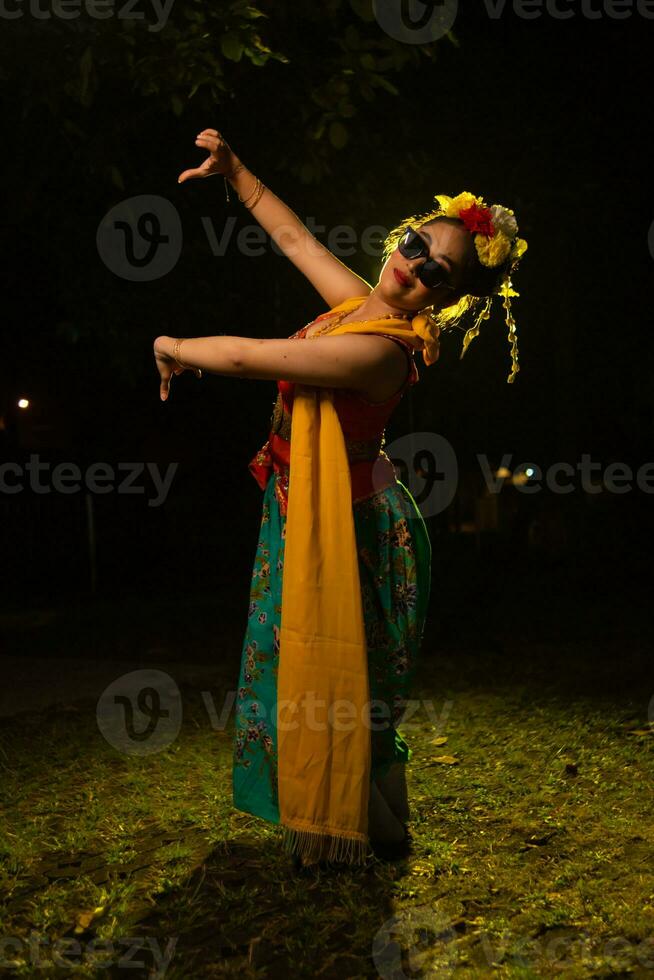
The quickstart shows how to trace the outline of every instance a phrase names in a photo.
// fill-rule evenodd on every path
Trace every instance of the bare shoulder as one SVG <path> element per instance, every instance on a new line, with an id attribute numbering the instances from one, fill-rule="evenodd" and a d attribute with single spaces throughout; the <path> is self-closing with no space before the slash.
<path id="1" fill-rule="evenodd" d="M 410 368 L 407 354 L 400 344 L 386 337 L 376 334 L 351 333 L 342 336 L 355 338 L 359 345 L 367 348 L 376 355 L 375 360 L 377 366 L 373 377 L 369 379 L 364 387 L 355 389 L 369 402 L 383 402 L 389 399 L 401 389 L 407 379 Z"/>

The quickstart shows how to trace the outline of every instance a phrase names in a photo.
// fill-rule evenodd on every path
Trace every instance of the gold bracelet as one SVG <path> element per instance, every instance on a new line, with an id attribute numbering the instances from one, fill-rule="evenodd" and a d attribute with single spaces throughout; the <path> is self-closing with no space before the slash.
<path id="1" fill-rule="evenodd" d="M 175 342 L 173 350 L 173 358 L 179 366 L 183 368 L 188 369 L 189 366 L 183 363 L 179 358 L 180 348 L 182 341 L 187 338 L 177 338 Z"/>
<path id="2" fill-rule="evenodd" d="M 237 167 L 228 175 L 224 175 L 224 181 L 226 197 L 226 202 L 230 203 L 229 189 L 228 184 L 228 180 L 232 180 L 231 179 L 242 170 L 245 169 L 245 164 L 239 163 Z"/>
<path id="3" fill-rule="evenodd" d="M 258 177 L 255 180 L 255 184 L 254 188 L 251 193 L 244 199 L 239 196 L 239 201 L 247 206 L 247 202 L 252 199 L 259 189 L 260 181 Z"/>
<path id="4" fill-rule="evenodd" d="M 259 183 L 258 192 L 252 204 L 244 204 L 250 211 L 257 205 L 265 189 L 265 185 L 260 181 Z"/>

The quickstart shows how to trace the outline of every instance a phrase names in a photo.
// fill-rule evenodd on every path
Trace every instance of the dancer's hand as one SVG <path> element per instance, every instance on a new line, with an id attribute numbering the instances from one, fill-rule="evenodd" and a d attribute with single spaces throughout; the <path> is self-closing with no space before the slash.
<path id="1" fill-rule="evenodd" d="M 178 184 L 190 178 L 207 177 L 215 174 L 224 175 L 230 174 L 240 162 L 220 133 L 214 129 L 204 129 L 195 139 L 196 146 L 209 150 L 209 157 L 197 168 L 183 171 L 178 178 Z"/>
<path id="2" fill-rule="evenodd" d="M 172 355 L 172 347 L 175 339 L 165 336 L 161 336 L 154 341 L 153 348 L 156 366 L 160 376 L 160 397 L 163 401 L 167 400 L 170 390 L 170 382 L 173 375 L 178 375 L 187 370 L 192 370 L 199 379 L 203 375 L 199 368 L 185 367 L 179 365 Z"/>

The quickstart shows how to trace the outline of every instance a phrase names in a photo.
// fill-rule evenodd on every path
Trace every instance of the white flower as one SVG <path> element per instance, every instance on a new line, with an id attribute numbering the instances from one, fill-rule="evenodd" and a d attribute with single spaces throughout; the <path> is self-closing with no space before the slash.
<path id="1" fill-rule="evenodd" d="M 518 226 L 513 211 L 498 205 L 495 205 L 490 208 L 492 216 L 493 224 L 496 230 L 502 232 L 509 240 L 513 240 L 518 230 Z"/>

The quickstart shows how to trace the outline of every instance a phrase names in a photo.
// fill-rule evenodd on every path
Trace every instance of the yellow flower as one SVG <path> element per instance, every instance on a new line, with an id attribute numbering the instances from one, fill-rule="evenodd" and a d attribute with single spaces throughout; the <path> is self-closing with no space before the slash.
<path id="1" fill-rule="evenodd" d="M 498 231 L 491 239 L 479 234 L 475 235 L 475 244 L 480 261 L 486 267 L 493 268 L 500 265 L 508 258 L 511 251 L 511 243 L 507 236 Z"/>
<path id="2" fill-rule="evenodd" d="M 513 245 L 511 252 L 511 261 L 517 261 L 526 252 L 528 248 L 528 244 L 526 240 L 518 238 Z"/>
<path id="3" fill-rule="evenodd" d="M 461 211 L 465 210 L 476 204 L 480 207 L 484 206 L 483 200 L 468 192 L 463 192 L 456 197 L 450 200 L 449 205 L 446 210 L 447 217 L 458 217 Z"/>

